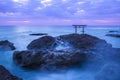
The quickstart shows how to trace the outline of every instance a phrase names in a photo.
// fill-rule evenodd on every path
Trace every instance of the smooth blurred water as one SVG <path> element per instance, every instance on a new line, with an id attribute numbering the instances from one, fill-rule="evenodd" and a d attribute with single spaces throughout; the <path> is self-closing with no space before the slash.
<path id="1" fill-rule="evenodd" d="M 94 74 L 96 74 L 94 70 L 90 67 L 83 67 L 79 69 L 71 69 L 64 72 L 56 73 L 47 73 L 42 72 L 39 70 L 28 70 L 21 68 L 13 63 L 12 57 L 13 51 L 0 51 L 0 64 L 5 66 L 9 71 L 15 75 L 20 77 L 24 79 L 25 80 L 94 80 Z M 71 26 L 0 26 L 0 40 L 8 40 L 12 42 L 13 42 L 17 49 L 18 50 L 26 50 L 26 46 L 33 40 L 37 38 L 39 38 L 39 36 L 31 36 L 28 34 L 33 33 L 47 33 L 52 36 L 58 36 L 60 35 L 74 33 L 74 28 Z M 120 26 L 116 27 L 110 27 L 108 26 L 104 27 L 100 26 L 102 27 L 95 26 L 97 27 L 89 27 L 89 26 L 85 28 L 85 33 L 96 36 L 102 39 L 104 39 L 109 43 L 111 43 L 113 47 L 120 48 L 120 38 L 111 37 L 105 36 L 110 30 L 119 30 L 120 32 Z M 81 33 L 81 29 L 79 29 L 79 33 Z"/>

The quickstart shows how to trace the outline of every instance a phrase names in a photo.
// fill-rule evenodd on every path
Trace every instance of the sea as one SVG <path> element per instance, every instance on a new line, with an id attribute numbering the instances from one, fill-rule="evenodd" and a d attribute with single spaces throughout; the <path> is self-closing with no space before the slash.
<path id="1" fill-rule="evenodd" d="M 14 63 L 12 58 L 13 54 L 14 51 L 0 51 L 0 65 L 2 65 L 6 68 L 13 74 L 20 77 L 21 78 L 23 78 L 23 80 L 95 80 L 95 75 L 99 72 L 97 68 L 100 65 L 96 65 L 96 63 L 90 66 L 87 66 L 90 64 L 85 64 L 87 65 L 78 69 L 74 68 L 63 71 L 57 72 L 46 72 L 38 70 L 30 70 L 24 69 L 15 64 Z M 38 38 L 42 36 L 31 36 L 28 34 L 35 33 L 47 33 L 48 35 L 56 37 L 57 36 L 61 35 L 74 33 L 75 31 L 73 27 L 74 26 L 68 25 L 49 25 L 47 26 L 0 26 L 0 41 L 4 40 L 8 40 L 13 43 L 14 43 L 15 47 L 16 47 L 16 51 L 26 50 L 26 46 L 33 40 Z M 120 48 L 120 38 L 107 36 L 105 35 L 109 33 L 109 31 L 119 31 L 120 33 L 120 26 L 88 26 L 86 27 L 85 28 L 85 33 L 91 35 L 98 37 L 98 38 L 106 40 L 109 43 L 115 48 Z M 82 33 L 82 29 L 80 28 L 78 28 L 78 33 L 80 34 Z M 96 69 L 93 69 L 92 66 L 96 66 Z"/>

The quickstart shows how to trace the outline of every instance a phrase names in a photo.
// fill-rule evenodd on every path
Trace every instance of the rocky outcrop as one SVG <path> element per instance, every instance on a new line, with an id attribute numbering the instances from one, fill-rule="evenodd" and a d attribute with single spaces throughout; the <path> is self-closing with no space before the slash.
<path id="1" fill-rule="evenodd" d="M 27 46 L 28 50 L 22 51 L 15 51 L 13 55 L 14 62 L 22 67 L 29 68 L 42 68 L 40 69 L 46 68 L 50 70 L 58 68 L 70 68 L 68 67 L 79 65 L 83 63 L 88 60 L 92 61 L 96 59 L 93 58 L 97 56 L 95 55 L 100 55 L 100 60 L 101 58 L 101 57 L 107 59 L 105 55 L 108 55 L 114 53 L 118 53 L 112 47 L 112 45 L 107 43 L 106 41 L 90 35 L 86 34 L 69 34 L 67 35 L 62 35 L 57 37 L 47 36 L 42 37 L 38 39 L 34 40 Z M 66 42 L 67 44 L 65 45 L 72 46 L 65 49 L 60 50 L 56 49 L 57 46 L 65 44 Z"/>
<path id="2" fill-rule="evenodd" d="M 62 51 L 64 52 L 58 51 L 44 51 L 46 52 L 40 51 L 36 52 L 26 51 L 16 51 L 15 53 L 14 51 L 13 59 L 15 62 L 17 64 L 25 68 L 45 68 L 46 66 L 48 67 L 53 66 L 57 68 L 59 67 L 60 68 L 69 67 L 81 64 L 82 63 L 86 60 L 86 54 L 84 53 L 76 52 L 72 53 L 66 52 Z"/>
<path id="3" fill-rule="evenodd" d="M 120 31 L 118 30 L 112 30 L 110 31 L 105 35 L 108 36 L 112 37 L 116 37 L 120 38 Z"/>
<path id="4" fill-rule="evenodd" d="M 120 39 L 120 33 L 116 34 L 106 34 L 106 36 L 117 37 L 119 37 Z"/>
<path id="5" fill-rule="evenodd" d="M 68 43 L 69 46 L 72 46 L 73 49 L 95 49 L 93 48 L 98 49 L 99 46 L 99 49 L 105 47 L 103 48 L 110 47 L 108 48 L 112 47 L 112 45 L 107 43 L 106 41 L 90 35 L 86 34 L 69 34 L 67 35 L 62 35 L 55 38 L 51 36 L 45 36 L 38 39 L 32 41 L 27 47 L 29 50 L 36 50 L 34 51 L 39 50 L 50 50 L 50 49 L 54 50 L 56 46 L 57 46 L 61 45 L 58 43 L 62 42 L 62 44 Z"/>
<path id="6" fill-rule="evenodd" d="M 44 36 L 49 34 L 46 33 L 33 33 L 28 35 L 35 36 Z"/>
<path id="7" fill-rule="evenodd" d="M 115 33 L 120 31 L 117 30 L 113 30 L 109 31 L 109 33 Z"/>
<path id="8" fill-rule="evenodd" d="M 68 35 L 64 35 L 60 36 L 60 38 L 62 41 L 70 43 L 74 48 L 81 49 L 88 49 L 95 48 L 98 47 L 96 48 L 107 46 L 113 47 L 111 45 L 106 42 L 106 41 L 93 36 L 86 34 L 70 34 Z"/>
<path id="9" fill-rule="evenodd" d="M 8 41 L 9 40 L 3 40 L 5 41 L 0 41 L 0 50 L 4 51 L 5 50 L 15 50 L 14 44 Z"/>
<path id="10" fill-rule="evenodd" d="M 22 80 L 22 79 L 17 77 L 13 75 L 1 65 L 0 66 L 0 80 Z"/>
<path id="11" fill-rule="evenodd" d="M 55 38 L 50 36 L 46 36 L 42 37 L 38 39 L 32 41 L 27 47 L 29 50 L 48 50 L 46 49 L 50 50 L 48 49 L 54 49 L 55 45 Z"/>

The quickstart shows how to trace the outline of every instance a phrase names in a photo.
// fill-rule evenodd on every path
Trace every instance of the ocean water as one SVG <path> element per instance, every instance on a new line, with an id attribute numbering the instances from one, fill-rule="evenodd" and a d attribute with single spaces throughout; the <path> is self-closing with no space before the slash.
<path id="1" fill-rule="evenodd" d="M 89 65 L 87 64 L 79 69 L 74 69 L 76 68 L 71 69 L 61 72 L 43 72 L 39 70 L 27 70 L 20 67 L 14 64 L 13 60 L 12 59 L 13 51 L 0 51 L 0 65 L 2 65 L 6 67 L 11 73 L 24 79 L 25 80 L 95 80 L 94 78 L 99 68 L 99 64 L 94 63 L 96 64 Z M 71 26 L 0 26 L 0 40 L 8 40 L 12 42 L 13 42 L 17 49 L 15 50 L 26 50 L 26 46 L 33 40 L 39 38 L 39 36 L 31 36 L 28 34 L 35 33 L 47 33 L 49 35 L 54 36 L 58 36 L 60 35 L 74 33 L 74 28 Z M 108 43 L 112 44 L 112 46 L 116 48 L 120 48 L 120 38 L 105 36 L 110 30 L 116 30 L 120 31 L 120 26 L 97 26 L 91 27 L 93 26 L 89 26 L 85 28 L 85 33 L 95 36 L 100 37 L 98 38 L 105 39 Z M 81 33 L 81 29 L 80 30 L 79 28 L 78 33 Z M 93 68 L 93 66 L 97 66 Z"/>

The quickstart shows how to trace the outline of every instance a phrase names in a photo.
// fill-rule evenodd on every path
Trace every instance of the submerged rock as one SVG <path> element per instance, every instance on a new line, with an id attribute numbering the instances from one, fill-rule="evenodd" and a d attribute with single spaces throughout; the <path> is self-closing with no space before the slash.
<path id="1" fill-rule="evenodd" d="M 86 54 L 84 53 L 77 52 L 71 53 L 55 51 L 45 51 L 47 52 L 39 51 L 35 52 L 27 51 L 16 51 L 15 53 L 14 51 L 13 58 L 14 62 L 23 67 L 28 68 L 44 68 L 48 67 L 46 68 L 53 66 L 57 68 L 59 67 L 60 68 L 69 67 L 81 64 L 82 63 L 86 60 Z"/>
<path id="2" fill-rule="evenodd" d="M 33 33 L 28 35 L 34 36 L 38 36 L 49 35 L 46 33 Z"/>
<path id="3" fill-rule="evenodd" d="M 120 33 L 116 34 L 106 34 L 106 36 L 117 37 L 119 37 L 120 39 Z"/>
<path id="4" fill-rule="evenodd" d="M 1 65 L 0 66 L 0 80 L 22 80 L 22 79 L 17 77 L 13 75 Z"/>
<path id="5" fill-rule="evenodd" d="M 110 30 L 112 31 L 108 31 L 111 33 L 120 32 L 117 30 Z"/>
<path id="6" fill-rule="evenodd" d="M 32 41 L 27 47 L 29 50 L 43 50 L 50 49 L 54 49 L 55 45 L 55 38 L 50 36 L 46 36 L 42 37 L 38 39 Z"/>
<path id="7" fill-rule="evenodd" d="M 15 50 L 14 44 L 8 41 L 9 40 L 3 40 L 5 41 L 0 41 L 0 50 L 4 51 L 5 50 Z"/>

